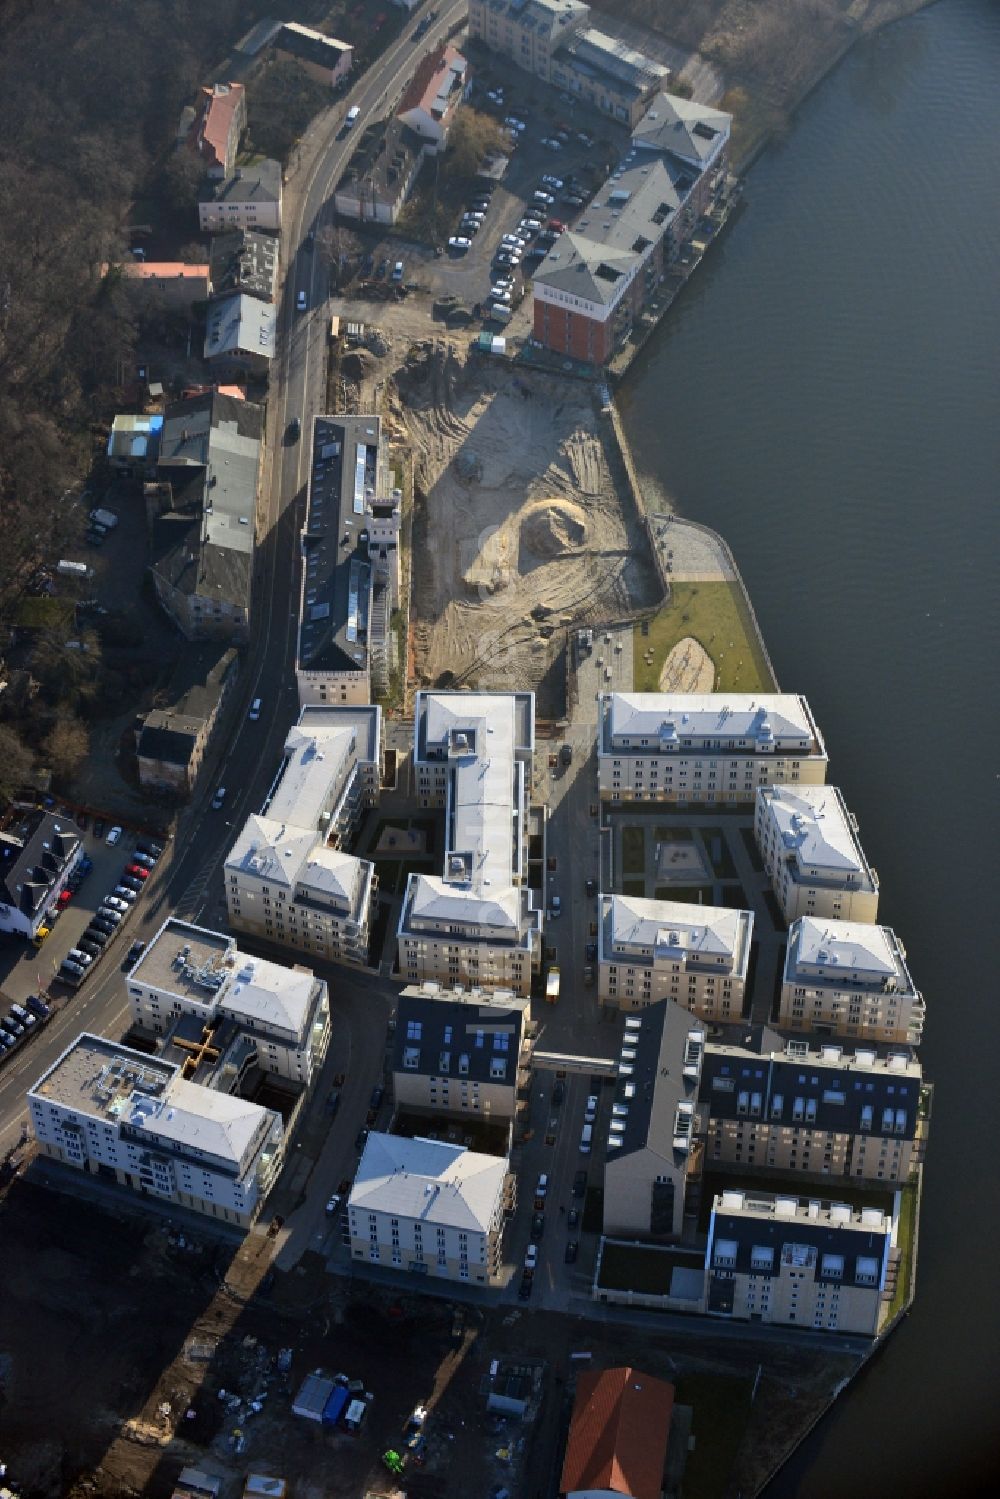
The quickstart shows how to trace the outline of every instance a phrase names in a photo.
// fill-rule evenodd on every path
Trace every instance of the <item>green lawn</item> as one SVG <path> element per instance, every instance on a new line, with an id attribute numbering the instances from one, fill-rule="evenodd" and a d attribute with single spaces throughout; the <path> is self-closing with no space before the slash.
<path id="1" fill-rule="evenodd" d="M 916 1183 L 903 1187 L 897 1235 L 897 1241 L 901 1256 L 895 1291 L 885 1320 L 891 1320 L 902 1308 L 908 1298 L 912 1277 L 914 1238 L 916 1214 L 917 1190 Z"/>
<path id="2" fill-rule="evenodd" d="M 724 582 L 673 583 L 670 603 L 648 622 L 648 633 L 644 638 L 638 625 L 634 634 L 634 691 L 658 691 L 661 668 L 673 646 L 689 635 L 697 640 L 713 660 L 716 670 L 715 691 L 774 690 L 774 683 L 761 651 L 740 590 L 736 585 Z M 652 661 L 648 665 L 644 654 L 652 651 Z"/>
<path id="3" fill-rule="evenodd" d="M 720 1499 L 727 1493 L 734 1464 L 750 1416 L 752 1381 L 700 1373 L 680 1376 L 676 1388 L 677 1403 L 693 1407 L 692 1431 L 696 1446 L 689 1454 L 683 1477 L 684 1499 Z"/>
<path id="4" fill-rule="evenodd" d="M 645 875 L 645 830 L 640 826 L 628 826 L 622 829 L 621 839 L 622 857 L 622 873 L 626 875 Z"/>

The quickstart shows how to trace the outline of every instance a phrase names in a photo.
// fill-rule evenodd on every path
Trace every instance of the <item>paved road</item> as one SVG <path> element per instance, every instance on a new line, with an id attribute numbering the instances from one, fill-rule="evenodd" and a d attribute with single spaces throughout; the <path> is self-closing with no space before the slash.
<path id="1" fill-rule="evenodd" d="M 416 16 L 379 62 L 335 108 L 320 118 L 304 140 L 285 192 L 277 350 L 271 371 L 252 616 L 252 639 L 237 718 L 216 770 L 182 817 L 179 828 L 125 933 L 109 946 L 95 976 L 65 1005 L 44 1030 L 0 1070 L 0 1155 L 17 1140 L 25 1112 L 24 1093 L 82 1029 L 120 1035 L 128 1009 L 119 964 L 131 939 L 150 936 L 171 913 L 215 923 L 220 916 L 220 868 L 238 826 L 260 805 L 280 763 L 283 741 L 298 712 L 293 669 L 298 602 L 298 536 L 304 516 L 308 434 L 312 415 L 324 409 L 325 300 L 327 289 L 324 269 L 306 242 L 309 229 L 324 222 L 328 200 L 360 131 L 402 91 L 416 63 L 466 11 L 464 0 L 445 1 L 426 37 L 416 46 L 409 35 L 420 19 Z M 367 1008 L 344 1002 L 352 1036 L 368 1022 Z M 304 441 L 287 447 L 282 437 L 293 414 L 301 418 Z M 339 122 L 352 104 L 362 111 L 354 130 L 345 135 Z M 252 725 L 245 716 L 250 701 L 258 695 L 264 699 L 260 720 Z M 228 789 L 225 807 L 212 812 L 211 795 L 219 783 Z M 295 312 L 297 290 L 306 289 L 310 312 Z M 339 982 L 334 991 L 335 1007 L 341 1002 Z"/>

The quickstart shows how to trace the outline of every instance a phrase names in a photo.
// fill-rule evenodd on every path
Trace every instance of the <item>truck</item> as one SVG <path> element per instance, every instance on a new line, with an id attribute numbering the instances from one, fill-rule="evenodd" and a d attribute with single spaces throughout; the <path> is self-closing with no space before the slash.
<path id="1" fill-rule="evenodd" d="M 92 575 L 92 570 L 84 563 L 65 559 L 61 559 L 57 564 L 56 572 L 61 576 L 85 579 Z"/>
<path id="2" fill-rule="evenodd" d="M 110 530 L 117 526 L 119 519 L 118 515 L 114 512 L 105 508 L 97 508 L 90 511 L 90 520 L 93 525 L 102 527 L 106 530 Z"/>
<path id="3" fill-rule="evenodd" d="M 546 1001 L 552 1005 L 558 1002 L 560 991 L 560 971 L 558 966 L 554 965 L 549 968 L 546 980 Z"/>

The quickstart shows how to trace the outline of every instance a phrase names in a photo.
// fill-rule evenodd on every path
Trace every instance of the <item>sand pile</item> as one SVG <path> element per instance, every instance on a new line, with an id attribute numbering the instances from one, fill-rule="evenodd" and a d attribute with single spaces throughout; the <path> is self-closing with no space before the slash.
<path id="1" fill-rule="evenodd" d="M 547 499 L 535 501 L 527 507 L 520 523 L 520 568 L 524 570 L 583 547 L 588 539 L 587 517 L 580 506 L 570 501 Z"/>

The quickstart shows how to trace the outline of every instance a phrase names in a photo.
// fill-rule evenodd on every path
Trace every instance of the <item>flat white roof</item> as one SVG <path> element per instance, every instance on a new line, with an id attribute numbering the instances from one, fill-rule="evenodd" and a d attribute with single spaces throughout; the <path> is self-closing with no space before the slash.
<path id="1" fill-rule="evenodd" d="M 705 740 L 720 741 L 723 749 L 732 741 L 745 741 L 747 749 L 765 748 L 774 744 L 801 745 L 803 754 L 824 754 L 823 743 L 804 697 L 794 694 L 744 694 L 698 693 L 692 694 L 614 693 L 604 695 L 603 704 L 608 704 L 606 722 L 611 740 L 648 738 L 654 750 L 662 739 L 675 743 L 690 739 L 693 748 L 706 749 Z M 612 744 L 604 744 L 605 752 L 611 752 Z M 628 747 L 634 751 L 640 748 L 634 744 Z"/>
<path id="2" fill-rule="evenodd" d="M 484 1233 L 489 1231 L 507 1172 L 507 1158 L 480 1154 L 446 1142 L 371 1133 L 361 1158 L 349 1199 L 350 1207 L 443 1226 Z"/>
<path id="3" fill-rule="evenodd" d="M 820 878 L 836 882 L 854 880 L 857 888 L 874 891 L 877 887 L 839 789 L 825 785 L 798 785 L 793 787 L 774 785 L 758 788 L 758 797 L 775 827 L 785 850 L 793 855 L 797 869 L 802 874 L 814 871 Z"/>

